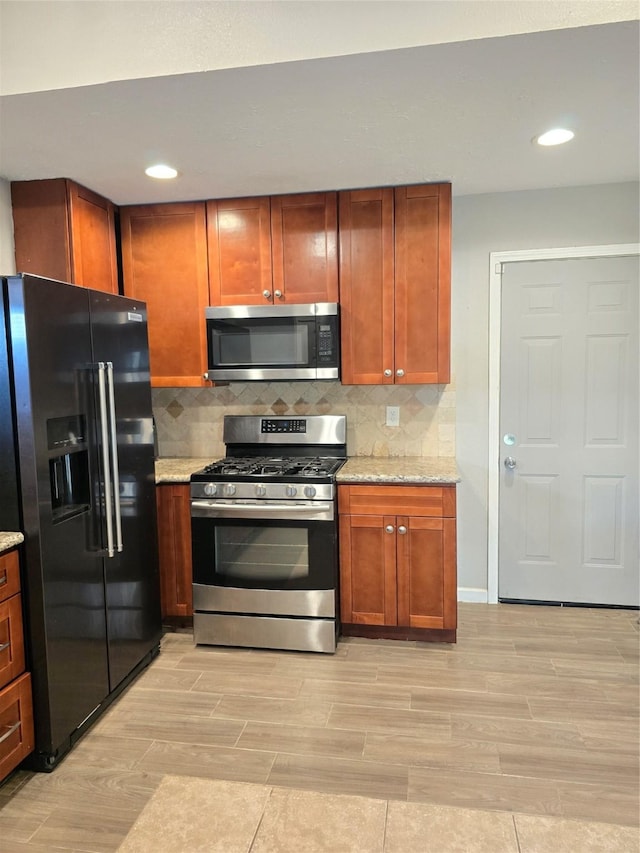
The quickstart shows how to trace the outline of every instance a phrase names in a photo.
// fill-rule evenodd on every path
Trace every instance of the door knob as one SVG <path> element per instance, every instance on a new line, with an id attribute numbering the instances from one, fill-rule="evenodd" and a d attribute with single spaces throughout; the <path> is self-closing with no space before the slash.
<path id="1" fill-rule="evenodd" d="M 407 533 L 407 529 L 404 525 L 400 525 L 398 528 L 398 533 L 402 535 L 406 534 Z"/>
<path id="2" fill-rule="evenodd" d="M 394 526 L 392 525 L 387 525 L 385 529 L 387 533 L 393 533 L 394 531 Z"/>
<path id="3" fill-rule="evenodd" d="M 392 370 L 390 369 L 385 369 L 384 371 L 384 375 L 385 377 L 389 377 L 392 376 Z"/>
<path id="4" fill-rule="evenodd" d="M 517 463 L 515 458 L 510 456 L 507 456 L 504 460 L 504 464 L 507 469 L 511 470 L 515 468 Z"/>
<path id="5" fill-rule="evenodd" d="M 397 369 L 396 371 L 396 375 L 399 377 L 403 377 L 405 374 L 404 370 L 402 369 Z"/>
<path id="6" fill-rule="evenodd" d="M 271 293 L 270 291 L 265 289 L 263 292 L 263 297 L 266 299 L 271 299 Z"/>

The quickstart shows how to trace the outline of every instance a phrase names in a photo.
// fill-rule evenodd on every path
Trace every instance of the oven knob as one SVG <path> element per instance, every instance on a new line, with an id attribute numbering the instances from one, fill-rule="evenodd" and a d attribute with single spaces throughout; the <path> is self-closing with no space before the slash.
<path id="1" fill-rule="evenodd" d="M 305 486 L 304 491 L 305 496 L 309 498 L 313 498 L 316 494 L 316 488 L 313 486 Z"/>
<path id="2" fill-rule="evenodd" d="M 297 489 L 295 486 L 291 485 L 287 485 L 285 489 L 286 495 L 286 496 L 290 497 L 294 497 L 297 493 Z"/>
<path id="3" fill-rule="evenodd" d="M 236 486 L 232 484 L 225 484 L 223 488 L 223 491 L 226 496 L 233 496 L 236 492 Z"/>
<path id="4" fill-rule="evenodd" d="M 255 492 L 256 496 L 260 497 L 264 497 L 266 494 L 267 490 L 265 485 L 256 485 L 255 490 Z"/>
<path id="5" fill-rule="evenodd" d="M 216 484 L 210 483 L 206 483 L 203 488 L 204 494 L 208 496 L 213 496 L 217 493 L 217 488 Z"/>

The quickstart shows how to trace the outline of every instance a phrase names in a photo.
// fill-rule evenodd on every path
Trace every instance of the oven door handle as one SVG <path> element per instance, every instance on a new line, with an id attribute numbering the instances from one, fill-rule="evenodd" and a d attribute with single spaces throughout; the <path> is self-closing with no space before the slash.
<path id="1" fill-rule="evenodd" d="M 332 502 L 317 501 L 309 504 L 273 504 L 269 503 L 253 504 L 236 503 L 232 504 L 220 504 L 213 501 L 203 501 L 193 500 L 191 504 L 191 517 L 218 517 L 254 518 L 277 517 L 285 519 L 290 519 L 301 516 L 310 516 L 318 520 L 334 520 L 334 506 Z"/>

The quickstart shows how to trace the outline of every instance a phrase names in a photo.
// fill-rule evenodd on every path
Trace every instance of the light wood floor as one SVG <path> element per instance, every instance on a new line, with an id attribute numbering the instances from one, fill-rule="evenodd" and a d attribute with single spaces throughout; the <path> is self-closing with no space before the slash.
<path id="1" fill-rule="evenodd" d="M 73 851 L 159 850 L 164 825 L 154 808 L 171 823 L 168 802 L 177 815 L 200 797 L 224 798 L 260 786 L 264 794 L 258 823 L 241 846 L 220 850 L 285 851 L 295 834 L 284 818 L 302 804 L 344 822 L 356 802 L 382 822 L 379 841 L 340 846 L 335 841 L 308 841 L 302 849 L 347 852 L 412 850 L 407 827 L 413 827 L 421 849 L 534 853 L 637 852 L 639 747 L 638 706 L 639 639 L 637 611 L 460 604 L 458 644 L 444 645 L 349 639 L 340 642 L 336 656 L 194 646 L 190 633 L 166 633 L 159 657 L 102 718 L 52 774 L 14 773 L 0 789 L 0 849 L 3 853 Z M 453 828 L 470 827 L 460 848 L 445 834 L 432 849 L 428 843 L 429 830 L 444 820 Z M 497 825 L 509 827 L 503 847 L 493 840 Z M 191 848 L 174 841 L 171 850 L 184 853 Z M 150 846 L 134 847 L 132 839 L 139 836 Z M 158 844 L 148 840 L 157 825 Z"/>

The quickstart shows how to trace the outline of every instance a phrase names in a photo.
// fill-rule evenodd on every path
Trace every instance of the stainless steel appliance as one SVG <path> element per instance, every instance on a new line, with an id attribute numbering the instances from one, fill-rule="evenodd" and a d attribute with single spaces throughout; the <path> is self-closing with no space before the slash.
<path id="1" fill-rule="evenodd" d="M 210 307 L 205 312 L 208 348 L 208 379 L 226 381 L 267 380 L 307 380 L 339 378 L 340 354 L 339 339 L 338 306 L 334 303 L 314 303 L 310 304 Z"/>
<path id="2" fill-rule="evenodd" d="M 25 539 L 22 556 L 28 665 L 32 675 L 36 748 L 31 764 L 34 769 L 50 770 L 128 682 L 156 655 L 161 634 L 155 512 L 154 451 L 145 304 L 128 299 L 30 275 L 3 277 L 0 310 L 0 453 L 3 475 L 0 484 L 0 529 L 24 531 Z"/>
<path id="3" fill-rule="evenodd" d="M 225 416 L 224 423 L 225 459 L 191 476 L 191 501 L 193 564 L 194 638 L 196 643 L 330 652 L 335 652 L 338 627 L 337 581 L 338 577 L 337 524 L 335 474 L 346 459 L 346 418 L 342 416 L 273 417 Z"/>

